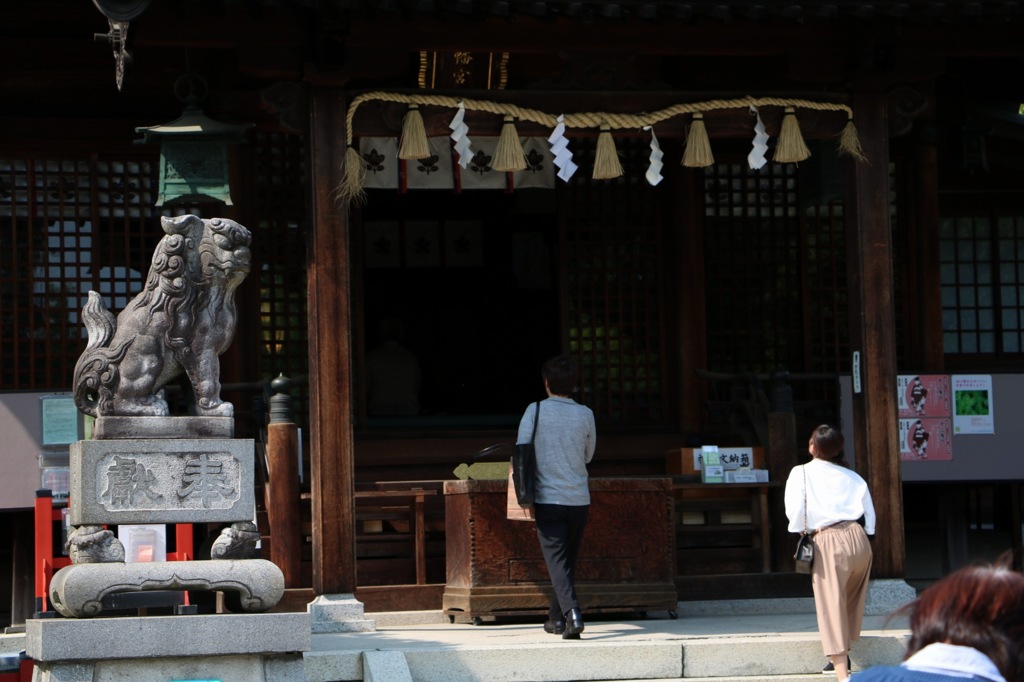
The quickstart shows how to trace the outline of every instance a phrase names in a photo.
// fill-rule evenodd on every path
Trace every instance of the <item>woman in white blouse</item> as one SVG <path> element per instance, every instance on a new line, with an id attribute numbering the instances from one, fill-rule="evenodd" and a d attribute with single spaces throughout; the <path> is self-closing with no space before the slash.
<path id="1" fill-rule="evenodd" d="M 808 448 L 813 460 L 805 465 L 794 467 L 787 481 L 785 492 L 785 506 L 791 532 L 812 534 L 815 554 L 812 570 L 812 584 L 818 625 L 824 651 L 841 682 L 849 677 L 849 652 L 851 643 L 859 640 L 872 561 L 872 551 L 868 536 L 875 532 L 875 513 L 870 493 L 864 479 L 848 467 L 844 459 L 844 438 L 838 430 L 822 424 L 812 432 Z M 859 521 L 863 516 L 863 527 Z"/>

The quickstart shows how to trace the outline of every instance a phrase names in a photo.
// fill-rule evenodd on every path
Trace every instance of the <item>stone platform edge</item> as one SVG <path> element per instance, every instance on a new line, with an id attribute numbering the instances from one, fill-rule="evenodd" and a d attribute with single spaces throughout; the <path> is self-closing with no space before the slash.
<path id="1" fill-rule="evenodd" d="M 266 614 L 223 614 L 101 618 L 95 619 L 30 619 L 26 621 L 25 650 L 35 661 L 94 661 L 108 659 L 123 659 L 307 652 L 311 647 L 310 617 L 308 613 L 270 613 Z"/>

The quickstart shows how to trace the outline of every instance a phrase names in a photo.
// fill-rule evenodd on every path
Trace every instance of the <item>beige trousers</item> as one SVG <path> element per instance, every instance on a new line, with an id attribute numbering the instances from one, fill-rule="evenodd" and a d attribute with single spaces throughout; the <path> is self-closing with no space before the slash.
<path id="1" fill-rule="evenodd" d="M 872 562 L 872 549 L 864 529 L 856 521 L 847 521 L 822 529 L 814 536 L 815 556 L 812 571 L 812 583 L 818 626 L 825 656 L 840 655 L 849 652 L 851 642 L 859 641 Z"/>

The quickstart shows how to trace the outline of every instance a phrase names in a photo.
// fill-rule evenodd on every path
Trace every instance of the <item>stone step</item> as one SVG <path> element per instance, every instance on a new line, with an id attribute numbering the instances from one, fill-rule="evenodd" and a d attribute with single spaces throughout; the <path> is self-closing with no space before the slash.
<path id="1" fill-rule="evenodd" d="M 628 680 L 603 680 L 595 682 L 677 682 L 681 679 L 685 679 L 689 682 L 828 682 L 829 678 L 820 674 L 793 675 L 742 677 L 682 678 L 642 679 Z"/>
<path id="2" fill-rule="evenodd" d="M 336 682 L 340 680 L 408 680 L 412 682 L 527 682 L 677 680 L 728 682 L 834 680 L 820 672 L 825 662 L 813 614 L 753 615 L 589 622 L 580 641 L 566 641 L 543 632 L 538 622 L 475 625 L 441 622 L 400 625 L 379 624 L 373 633 L 314 635 L 313 650 L 304 656 L 307 682 Z M 907 634 L 903 624 L 886 622 L 882 617 L 868 617 L 861 641 L 855 645 L 851 654 L 854 671 L 877 665 L 898 663 L 902 658 Z M 388 672 L 374 675 L 375 659 L 388 664 Z M 395 667 L 404 660 L 408 676 L 396 678 Z"/>

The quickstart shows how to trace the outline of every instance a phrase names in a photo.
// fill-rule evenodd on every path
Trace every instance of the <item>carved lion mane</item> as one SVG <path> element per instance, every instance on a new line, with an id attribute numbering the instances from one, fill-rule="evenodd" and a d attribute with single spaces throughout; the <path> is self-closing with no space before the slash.
<path id="1" fill-rule="evenodd" d="M 87 346 L 75 367 L 73 389 L 76 406 L 84 413 L 95 416 L 166 416 L 170 412 L 162 390 L 169 381 L 185 373 L 195 394 L 194 409 L 199 416 L 233 416 L 233 404 L 220 400 L 220 355 L 230 346 L 236 323 L 234 293 L 249 271 L 251 234 L 244 226 L 224 218 L 202 219 L 194 215 L 160 219 L 165 235 L 155 250 L 144 288 L 115 319 L 96 292 L 90 291 L 81 315 L 88 334 Z"/>

